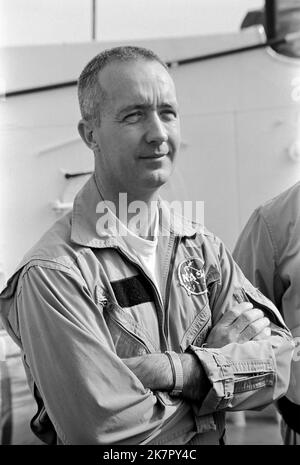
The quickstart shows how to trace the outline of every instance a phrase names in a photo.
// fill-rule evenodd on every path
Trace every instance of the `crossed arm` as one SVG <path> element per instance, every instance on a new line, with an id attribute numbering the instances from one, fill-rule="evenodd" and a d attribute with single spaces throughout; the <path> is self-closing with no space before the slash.
<path id="1" fill-rule="evenodd" d="M 220 348 L 233 342 L 242 343 L 251 340 L 255 340 L 266 339 L 271 335 L 270 322 L 265 316 L 262 310 L 254 308 L 252 304 L 248 302 L 244 302 L 235 306 L 230 310 L 226 312 L 216 325 L 212 329 L 206 342 L 205 346 L 209 348 Z M 162 353 L 154 353 L 126 359 L 122 360 L 127 366 L 139 379 L 145 387 L 152 390 L 171 391 L 174 386 L 173 374 L 168 356 Z M 184 381 L 182 394 L 185 399 L 198 402 L 203 400 L 210 388 L 210 383 L 201 364 L 197 358 L 193 353 L 181 353 L 179 356 L 182 364 Z"/>
<path id="2" fill-rule="evenodd" d="M 134 444 L 152 440 L 171 417 L 175 407 L 166 405 L 151 392 L 158 390 L 172 391 L 174 383 L 170 363 L 165 354 L 156 354 L 124 360 L 119 358 L 112 343 L 102 313 L 89 295 L 83 282 L 75 275 L 43 266 L 31 266 L 23 276 L 21 289 L 11 310 L 9 323 L 16 338 L 21 334 L 23 347 L 26 356 L 24 365 L 32 388 L 36 386 L 59 438 L 65 444 Z M 243 410 L 267 404 L 284 393 L 288 383 L 292 346 L 288 332 L 282 327 L 272 326 L 272 334 L 270 338 L 255 340 L 263 335 L 267 321 L 260 312 L 248 311 L 252 305 L 244 303 L 231 310 L 227 310 L 214 326 L 206 342 L 205 349 L 190 346 L 191 352 L 180 354 L 183 365 L 184 382 L 183 397 L 200 401 L 191 401 L 199 416 L 227 408 Z M 249 373 L 244 375 L 238 367 L 245 365 Z M 227 308 L 230 304 L 221 299 L 221 305 Z M 38 417 L 36 425 L 39 429 L 41 425 Z"/>

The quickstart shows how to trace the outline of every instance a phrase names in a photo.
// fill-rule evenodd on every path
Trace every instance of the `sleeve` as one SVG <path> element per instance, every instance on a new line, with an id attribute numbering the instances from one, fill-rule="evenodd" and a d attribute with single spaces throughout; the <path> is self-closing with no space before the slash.
<path id="1" fill-rule="evenodd" d="M 61 441 L 65 444 L 145 444 L 155 435 L 162 425 L 174 412 L 175 407 L 165 408 L 158 402 L 157 398 L 149 389 L 145 389 L 141 383 L 116 354 L 101 312 L 92 299 L 88 289 L 80 278 L 64 271 L 37 266 L 33 266 L 23 275 L 16 302 L 19 332 L 25 355 L 25 365 L 29 369 L 37 389 L 45 405 L 46 411 Z"/>
<path id="2" fill-rule="evenodd" d="M 299 266 L 300 254 L 300 247 L 292 253 L 281 257 L 274 237 L 275 235 L 269 224 L 258 209 L 253 213 L 241 234 L 237 242 L 233 255 L 235 259 L 249 280 L 263 292 L 280 310 L 282 315 L 294 338 L 296 345 L 296 349 L 291 364 L 291 375 L 289 388 L 287 392 L 287 397 L 296 404 L 300 404 L 300 366 L 299 362 L 300 330 L 300 270 Z M 285 262 L 284 272 L 281 260 Z M 281 235 L 286 234 L 282 230 Z"/>
<path id="3" fill-rule="evenodd" d="M 206 414 L 220 409 L 237 410 L 258 409 L 264 407 L 285 393 L 287 389 L 290 372 L 290 366 L 294 345 L 290 333 L 277 309 L 272 302 L 268 299 L 247 280 L 220 240 L 218 256 L 220 267 L 220 281 L 216 283 L 216 288 L 213 293 L 214 297 L 211 304 L 213 324 L 217 322 L 226 311 L 233 306 L 244 301 L 250 301 L 254 307 L 262 309 L 271 322 L 271 335 L 268 339 L 246 342 L 242 344 L 232 343 L 221 348 L 189 347 L 199 359 L 211 384 L 211 388 L 199 409 L 199 414 Z"/>
<path id="4" fill-rule="evenodd" d="M 240 267 L 245 275 L 253 285 L 259 288 L 261 292 L 273 302 L 280 311 L 281 308 L 281 300 L 276 296 L 283 293 L 282 289 L 283 285 L 277 277 L 276 272 L 276 247 L 270 231 L 258 208 L 251 216 L 238 239 L 233 252 L 233 258 Z"/>

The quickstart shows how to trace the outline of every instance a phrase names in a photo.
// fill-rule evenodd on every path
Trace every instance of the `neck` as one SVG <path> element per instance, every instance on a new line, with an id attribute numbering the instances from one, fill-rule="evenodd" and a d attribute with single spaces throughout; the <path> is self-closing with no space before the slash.
<path id="1" fill-rule="evenodd" d="M 146 239 L 153 240 L 153 229 L 155 222 L 157 212 L 158 190 L 137 195 L 137 194 L 117 192 L 111 192 L 110 190 L 99 184 L 99 180 L 96 179 L 98 189 L 102 198 L 117 217 L 130 231 Z"/>

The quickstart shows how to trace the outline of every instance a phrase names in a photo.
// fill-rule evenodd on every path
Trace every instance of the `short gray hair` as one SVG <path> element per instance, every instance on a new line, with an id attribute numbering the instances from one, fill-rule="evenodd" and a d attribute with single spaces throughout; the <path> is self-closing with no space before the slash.
<path id="1" fill-rule="evenodd" d="M 83 119 L 100 124 L 100 106 L 104 103 L 106 95 L 104 89 L 100 86 L 98 78 L 98 73 L 108 64 L 115 61 L 126 62 L 134 60 L 135 61 L 142 59 L 148 61 L 155 61 L 161 64 L 164 68 L 168 70 L 166 63 L 162 60 L 152 51 L 143 47 L 131 46 L 122 46 L 105 50 L 93 58 L 85 67 L 81 73 L 78 82 L 78 96 L 81 114 Z"/>

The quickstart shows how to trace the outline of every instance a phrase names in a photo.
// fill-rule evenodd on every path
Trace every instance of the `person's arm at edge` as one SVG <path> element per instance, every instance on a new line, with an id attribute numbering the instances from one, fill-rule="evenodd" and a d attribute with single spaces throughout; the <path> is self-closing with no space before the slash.
<path id="1" fill-rule="evenodd" d="M 300 307 L 299 283 L 297 280 L 297 274 L 290 266 L 289 271 L 289 287 L 283 284 L 279 271 L 279 264 L 280 256 L 277 256 L 278 247 L 275 241 L 275 235 L 271 229 L 271 225 L 265 219 L 261 208 L 255 211 L 251 216 L 239 237 L 233 253 L 235 259 L 248 279 L 256 286 L 270 299 L 276 304 L 276 297 L 274 293 L 275 286 L 280 288 L 281 292 L 280 301 L 279 303 L 285 320 L 294 338 L 299 344 L 300 336 L 300 315 L 297 311 Z M 294 403 L 300 405 L 300 371 L 299 356 L 296 348 L 291 365 L 291 375 L 289 388 L 286 394 L 287 398 Z"/>

